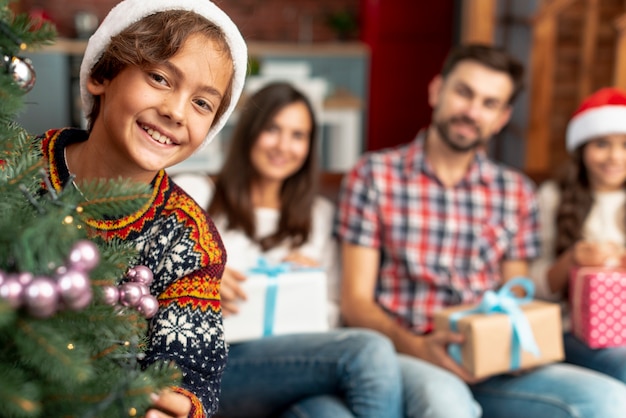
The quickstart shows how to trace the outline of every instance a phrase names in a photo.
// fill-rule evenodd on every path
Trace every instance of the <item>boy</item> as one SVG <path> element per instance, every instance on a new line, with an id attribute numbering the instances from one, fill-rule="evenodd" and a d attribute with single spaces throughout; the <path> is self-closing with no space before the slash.
<path id="1" fill-rule="evenodd" d="M 219 287 L 226 256 L 219 234 L 205 212 L 169 178 L 164 169 L 182 161 L 215 136 L 234 108 L 242 90 L 247 66 L 246 45 L 237 28 L 223 12 L 208 0 L 125 0 L 113 8 L 87 45 L 80 73 L 81 98 L 88 121 L 88 130 L 69 129 L 51 130 L 45 133 L 42 144 L 51 182 L 58 191 L 74 176 L 76 181 L 69 185 L 78 189 L 81 181 L 103 178 L 126 178 L 151 185 L 152 193 L 149 203 L 136 213 L 120 218 L 89 221 L 92 227 L 110 237 L 133 241 L 140 253 L 136 264 L 149 266 L 154 275 L 150 292 L 159 299 L 159 311 L 150 321 L 145 362 L 174 361 L 183 372 L 182 387 L 155 397 L 155 406 L 146 417 L 199 417 L 213 414 L 217 408 L 220 382 L 227 355 L 223 334 Z"/>

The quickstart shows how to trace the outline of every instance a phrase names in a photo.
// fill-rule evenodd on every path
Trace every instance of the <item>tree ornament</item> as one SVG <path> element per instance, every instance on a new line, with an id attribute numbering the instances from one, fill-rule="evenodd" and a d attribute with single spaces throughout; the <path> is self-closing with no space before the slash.
<path id="1" fill-rule="evenodd" d="M 70 252 L 68 258 L 68 268 L 81 271 L 90 271 L 98 265 L 100 258 L 98 248 L 96 244 L 88 240 L 81 240 L 75 243 Z"/>
<path id="2" fill-rule="evenodd" d="M 57 278 L 61 299 L 68 308 L 75 310 L 82 309 L 91 301 L 92 293 L 91 284 L 89 278 L 85 272 L 78 270 L 71 269 Z"/>
<path id="3" fill-rule="evenodd" d="M 103 301 L 105 304 L 110 305 L 115 305 L 119 300 L 119 291 L 117 287 L 113 286 L 106 285 L 102 287 Z"/>
<path id="4" fill-rule="evenodd" d="M 14 56 L 3 55 L 0 60 L 0 66 L 3 67 L 5 72 L 11 76 L 13 80 L 25 93 L 30 91 L 34 87 L 36 80 L 36 75 L 31 59 Z"/>
<path id="5" fill-rule="evenodd" d="M 15 309 L 19 308 L 22 304 L 22 298 L 24 290 L 24 286 L 20 282 L 17 277 L 17 275 L 5 275 L 5 279 L 3 281 L 0 285 L 0 298 L 7 302 L 11 308 Z"/>
<path id="6" fill-rule="evenodd" d="M 53 315 L 57 310 L 59 302 L 59 293 L 56 281 L 50 278 L 42 276 L 39 276 L 34 278 L 30 284 L 24 288 L 23 303 L 27 310 L 32 316 L 40 318 L 45 318 Z"/>
<path id="7" fill-rule="evenodd" d="M 137 310 L 148 319 L 154 316 L 158 310 L 158 300 L 154 296 L 150 295 L 144 295 L 140 300 L 137 306 Z"/>
<path id="8" fill-rule="evenodd" d="M 134 308 L 148 319 L 155 315 L 158 310 L 158 300 L 150 294 L 149 286 L 153 279 L 153 272 L 146 266 L 141 265 L 130 268 L 127 272 L 125 277 L 130 280 L 122 283 L 116 287 L 107 285 L 102 287 L 102 294 L 103 302 L 109 305 L 121 307 Z"/>
<path id="9" fill-rule="evenodd" d="M 140 283 L 130 282 L 121 284 L 119 287 L 120 297 L 120 302 L 123 306 L 130 307 L 135 307 L 138 303 L 142 296 L 144 296 L 144 292 Z"/>
<path id="10" fill-rule="evenodd" d="M 153 279 L 153 274 L 151 270 L 146 266 L 141 265 L 130 268 L 127 274 L 127 276 L 132 282 L 136 282 L 144 284 L 148 286 L 152 283 Z"/>

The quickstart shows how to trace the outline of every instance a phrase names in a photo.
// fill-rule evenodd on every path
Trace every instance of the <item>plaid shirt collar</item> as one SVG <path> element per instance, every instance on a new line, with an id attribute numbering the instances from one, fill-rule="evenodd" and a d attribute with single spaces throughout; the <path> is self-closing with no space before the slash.
<path id="1" fill-rule="evenodd" d="M 439 180 L 425 153 L 425 143 L 427 131 L 426 129 L 420 131 L 415 139 L 409 146 L 407 157 L 404 163 L 403 172 L 406 177 L 410 178 L 421 173 L 426 175 L 438 181 Z M 496 174 L 494 163 L 490 161 L 483 150 L 478 150 L 470 167 L 463 179 L 461 180 L 461 184 L 471 185 L 480 183 L 487 185 L 492 182 Z"/>

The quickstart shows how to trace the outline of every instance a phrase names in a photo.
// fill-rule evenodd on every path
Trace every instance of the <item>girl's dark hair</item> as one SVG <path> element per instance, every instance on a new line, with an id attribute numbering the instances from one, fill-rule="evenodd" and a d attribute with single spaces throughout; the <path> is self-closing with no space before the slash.
<path id="1" fill-rule="evenodd" d="M 177 53 L 191 35 L 200 34 L 216 42 L 222 53 L 229 57 L 232 62 L 232 56 L 225 36 L 221 28 L 196 13 L 180 10 L 170 10 L 150 15 L 130 25 L 117 35 L 112 37 L 102 56 L 91 70 L 90 77 L 95 81 L 100 83 L 114 78 L 124 69 L 129 66 L 136 66 L 142 68 L 147 68 L 166 61 Z M 213 124 L 220 119 L 230 104 L 233 78 L 231 74 L 231 78 L 219 107 L 216 112 Z M 89 130 L 91 130 L 100 109 L 100 98 L 96 96 L 91 110 L 87 116 Z"/>
<path id="2" fill-rule="evenodd" d="M 583 225 L 591 210 L 594 200 L 587 169 L 584 163 L 583 156 L 585 147 L 590 143 L 586 142 L 574 151 L 572 157 L 563 168 L 563 170 L 557 178 L 560 198 L 556 216 L 557 234 L 555 241 L 555 253 L 557 257 L 571 247 L 574 243 L 582 238 Z M 626 226 L 626 215 L 624 221 Z"/>
<path id="3" fill-rule="evenodd" d="M 250 239 L 258 242 L 264 251 L 274 247 L 289 238 L 291 248 L 298 247 L 307 241 L 312 227 L 312 207 L 317 191 L 318 168 L 317 153 L 317 126 L 312 105 L 305 95 L 288 83 L 282 82 L 275 82 L 267 85 L 246 100 L 233 134 L 228 143 L 228 152 L 221 170 L 216 179 L 215 193 L 209 207 L 209 214 L 213 216 L 225 216 L 227 221 L 226 229 L 241 229 Z M 309 152 L 303 165 L 298 171 L 284 181 L 281 191 L 280 221 L 277 231 L 271 235 L 257 239 L 253 204 L 251 198 L 252 184 L 258 174 L 254 168 L 251 159 L 251 150 L 262 132 L 270 126 L 278 113 L 287 106 L 296 103 L 304 103 L 308 110 L 312 125 L 310 135 Z"/>
<path id="4" fill-rule="evenodd" d="M 560 193 L 560 199 L 556 214 L 556 219 L 557 233 L 555 241 L 555 254 L 557 257 L 567 250 L 577 241 L 581 239 L 582 233 L 582 227 L 591 209 L 593 202 L 593 198 L 588 173 L 583 160 L 583 152 L 587 144 L 585 144 L 575 150 L 572 156 L 567 162 L 563 168 L 557 179 L 558 188 Z"/>

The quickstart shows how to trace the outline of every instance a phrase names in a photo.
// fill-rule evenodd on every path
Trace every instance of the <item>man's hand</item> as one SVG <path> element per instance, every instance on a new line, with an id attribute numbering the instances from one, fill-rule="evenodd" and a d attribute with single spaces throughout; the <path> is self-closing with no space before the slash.
<path id="1" fill-rule="evenodd" d="M 223 316 L 227 316 L 231 314 L 235 314 L 239 312 L 238 302 L 242 300 L 246 300 L 247 296 L 241 287 L 241 283 L 246 280 L 245 275 L 235 270 L 226 267 L 222 276 L 220 290 L 221 303 Z"/>
<path id="2" fill-rule="evenodd" d="M 465 382 L 471 384 L 479 382 L 481 379 L 474 378 L 473 376 L 452 358 L 448 355 L 447 348 L 449 344 L 455 343 L 460 344 L 465 340 L 461 334 L 448 331 L 435 331 L 427 335 L 421 337 L 421 348 L 417 356 L 423 360 L 448 370 L 460 377 Z"/>
<path id="3" fill-rule="evenodd" d="M 191 410 L 191 400 L 185 395 L 168 390 L 164 390 L 158 395 L 154 394 L 152 397 L 153 401 L 153 408 L 147 411 L 145 418 L 187 418 Z"/>

